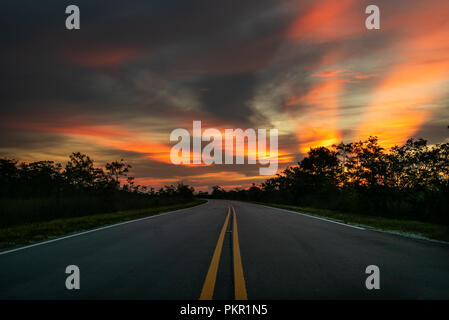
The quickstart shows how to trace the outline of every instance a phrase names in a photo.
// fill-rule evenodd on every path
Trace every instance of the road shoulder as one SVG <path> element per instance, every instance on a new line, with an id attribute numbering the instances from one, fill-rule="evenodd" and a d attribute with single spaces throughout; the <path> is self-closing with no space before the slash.
<path id="1" fill-rule="evenodd" d="M 188 203 L 164 206 L 152 208 L 136 210 L 132 210 L 101 214 L 70 218 L 60 219 L 0 229 L 0 254 L 19 249 L 23 246 L 27 247 L 71 237 L 82 234 L 116 226 L 126 223 L 130 223 L 168 213 L 196 206 L 207 203 L 207 200 L 195 200 Z"/>
<path id="2" fill-rule="evenodd" d="M 424 240 L 441 243 L 449 244 L 449 226 L 440 225 L 436 224 L 412 220 L 403 220 L 374 216 L 366 216 L 358 214 L 353 214 L 330 210 L 279 204 L 253 202 L 249 202 L 260 205 L 275 208 L 324 220 L 335 223 L 347 225 L 349 227 L 393 234 L 415 239 Z"/>

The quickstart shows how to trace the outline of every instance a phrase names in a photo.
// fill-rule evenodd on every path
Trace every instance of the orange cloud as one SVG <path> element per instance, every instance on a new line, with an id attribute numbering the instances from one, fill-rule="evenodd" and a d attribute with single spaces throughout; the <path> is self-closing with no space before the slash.
<path id="1" fill-rule="evenodd" d="M 352 91 L 343 91 L 343 83 L 357 83 L 361 80 L 376 78 L 372 92 L 358 92 L 355 100 L 363 106 L 363 98 L 366 102 L 365 110 L 355 128 L 353 138 L 362 139 L 372 135 L 378 135 L 382 144 L 387 147 L 396 144 L 400 144 L 415 134 L 424 123 L 430 119 L 437 109 L 435 105 L 448 92 L 449 60 L 449 26 L 445 12 L 449 12 L 449 1 L 437 0 L 422 5 L 417 1 L 412 1 L 407 11 L 398 11 L 394 14 L 384 15 L 380 32 L 387 32 L 397 38 L 387 48 L 388 54 L 384 56 L 386 69 L 363 73 L 353 72 L 344 67 L 349 57 L 342 51 L 336 49 L 323 55 L 320 63 L 316 68 L 323 71 L 316 72 L 311 75 L 324 80 L 314 84 L 309 92 L 304 95 L 289 97 L 285 103 L 286 111 L 296 127 L 296 135 L 300 143 L 300 149 L 303 153 L 310 147 L 338 143 L 342 137 L 339 128 L 338 117 L 339 97 L 351 98 Z M 348 38 L 365 32 L 363 6 L 352 0 L 335 1 L 331 0 L 316 1 L 303 11 L 288 28 L 287 37 L 293 40 L 318 43 L 333 41 L 344 41 Z M 378 63 L 367 57 L 366 63 Z M 304 105 L 309 107 L 304 111 Z"/>
<path id="2" fill-rule="evenodd" d="M 251 183 L 262 183 L 268 176 L 250 176 L 234 171 L 220 171 L 218 172 L 211 172 L 193 175 L 176 176 L 164 179 L 148 177 L 138 178 L 134 179 L 136 184 L 145 185 L 149 185 L 157 189 L 167 185 L 176 184 L 181 181 L 187 184 L 194 185 L 196 191 L 210 191 L 210 187 L 214 185 L 218 185 L 227 190 L 238 188 L 247 188 L 253 184 Z"/>
<path id="3" fill-rule="evenodd" d="M 436 111 L 434 106 L 447 92 L 449 69 L 449 46 L 447 40 L 449 36 L 449 26 L 447 22 L 447 15 L 440 12 L 449 12 L 449 4 L 446 0 L 426 3 L 426 11 L 416 8 L 385 22 L 385 29 L 390 30 L 399 30 L 403 32 L 393 48 L 398 58 L 396 63 L 392 65 L 385 76 L 374 90 L 373 98 L 369 105 L 362 121 L 358 128 L 359 136 L 377 135 L 385 146 L 391 146 L 395 144 L 401 144 L 416 133 L 419 129 L 432 115 Z M 407 27 L 400 27 L 398 23 L 407 21 Z"/>
<path id="4" fill-rule="evenodd" d="M 300 145 L 299 150 L 303 153 L 307 152 L 310 148 L 320 146 L 328 146 L 337 143 L 341 140 L 341 135 L 337 127 L 338 118 L 337 114 L 343 81 L 340 79 L 330 79 L 326 78 L 323 82 L 317 83 L 309 92 L 302 96 L 293 97 L 287 101 L 287 112 L 296 128 L 296 135 Z M 294 105 L 299 103 L 304 104 L 308 106 L 307 112 L 295 110 Z"/>
<path id="5" fill-rule="evenodd" d="M 363 24 L 363 17 L 360 13 L 360 9 L 357 5 L 357 0 L 325 0 L 321 1 L 313 1 L 312 5 L 305 9 L 305 13 L 300 9 L 300 14 L 287 30 L 286 34 L 288 38 L 299 38 L 302 40 L 307 40 L 313 42 L 323 42 L 340 40 L 350 36 L 361 32 Z"/>
<path id="6" fill-rule="evenodd" d="M 78 140 L 84 141 L 90 144 L 111 147 L 124 151 L 129 151 L 138 153 L 147 154 L 147 157 L 159 162 L 170 162 L 170 153 L 171 147 L 165 144 L 148 142 L 147 139 L 132 130 L 128 128 L 112 125 L 98 125 L 82 124 L 74 125 L 68 124 L 62 125 L 56 125 L 45 123 L 16 122 L 9 125 L 12 127 L 25 130 L 59 133 L 68 136 L 73 137 Z"/>
<path id="7" fill-rule="evenodd" d="M 298 139 L 301 141 L 300 150 L 302 153 L 306 153 L 312 148 L 323 146 L 329 147 L 340 142 L 342 138 L 338 130 L 334 128 L 330 128 L 315 126 L 308 126 L 303 129 L 297 132 Z"/>
<path id="8" fill-rule="evenodd" d="M 162 143 L 149 140 L 134 130 L 129 128 L 111 125 L 90 125 L 86 124 L 72 125 L 68 124 L 64 125 L 54 125 L 46 123 L 39 123 L 17 122 L 9 126 L 26 130 L 59 133 L 89 144 L 114 148 L 118 150 L 139 153 L 144 157 L 152 160 L 164 163 L 171 164 L 170 154 L 172 147 L 175 143 Z M 258 159 L 262 157 L 267 158 L 274 157 L 270 150 L 269 140 L 266 146 L 266 155 L 258 154 L 257 150 L 249 150 L 246 142 L 243 151 L 246 164 L 249 158 Z M 278 163 L 292 163 L 294 160 L 294 155 L 290 155 L 288 151 L 278 150 Z M 181 166 L 188 167 L 192 167 L 211 166 L 205 163 L 197 164 L 192 163 L 194 153 L 191 149 L 190 156 L 191 163 L 181 164 Z M 222 132 L 223 137 L 222 152 L 225 155 L 224 132 Z M 240 155 L 234 145 L 233 152 L 234 156 Z"/>
<path id="9" fill-rule="evenodd" d="M 331 77 L 339 74 L 345 71 L 346 70 L 329 70 L 320 72 L 316 73 L 311 75 L 314 76 L 327 78 L 325 77 Z"/>
<path id="10" fill-rule="evenodd" d="M 356 75 L 355 78 L 358 79 L 368 79 L 378 76 L 375 74 L 369 74 L 363 75 L 365 74 L 359 74 L 361 75 Z"/>
<path id="11" fill-rule="evenodd" d="M 253 183 L 262 182 L 266 180 L 270 176 L 250 175 L 245 175 L 245 174 L 233 171 L 220 171 L 218 172 L 212 172 L 195 175 L 185 176 L 176 178 L 195 184 L 201 184 L 214 185 L 220 182 L 220 185 L 230 188 L 242 187 L 251 185 Z"/>
<path id="12" fill-rule="evenodd" d="M 106 138 L 112 136 L 121 136 L 128 135 L 129 131 L 117 126 L 109 125 L 98 125 L 82 124 L 78 125 L 62 124 L 51 124 L 43 122 L 23 122 L 12 121 L 7 124 L 11 127 L 19 129 L 26 130 L 49 132 L 61 133 L 65 134 L 85 136 L 89 136 L 101 138 L 101 137 Z"/>

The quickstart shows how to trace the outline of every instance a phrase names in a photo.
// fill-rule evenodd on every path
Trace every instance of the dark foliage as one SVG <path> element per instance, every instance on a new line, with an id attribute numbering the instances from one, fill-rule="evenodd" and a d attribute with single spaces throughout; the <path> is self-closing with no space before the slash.
<path id="1" fill-rule="evenodd" d="M 104 169 L 94 166 L 94 161 L 88 156 L 78 152 L 70 155 L 70 158 L 64 169 L 61 164 L 50 161 L 41 161 L 30 163 L 19 163 L 14 159 L 0 158 L 0 227 L 4 227 L 59 218 L 111 212 L 132 209 L 138 209 L 191 201 L 193 197 L 194 189 L 186 185 L 166 186 L 157 191 L 152 188 L 135 185 L 134 178 L 128 176 L 130 166 L 122 160 L 106 164 Z"/>
<path id="2" fill-rule="evenodd" d="M 289 167 L 275 177 L 267 180 L 259 186 L 254 185 L 247 190 L 237 189 L 226 192 L 217 185 L 209 197 L 288 204 L 346 211 L 363 214 L 399 218 L 414 219 L 449 224 L 449 142 L 430 146 L 422 139 L 410 139 L 402 146 L 395 146 L 387 152 L 378 143 L 377 137 L 371 137 L 365 141 L 335 145 L 331 148 L 322 147 L 311 149 L 306 157 L 296 166 Z"/>

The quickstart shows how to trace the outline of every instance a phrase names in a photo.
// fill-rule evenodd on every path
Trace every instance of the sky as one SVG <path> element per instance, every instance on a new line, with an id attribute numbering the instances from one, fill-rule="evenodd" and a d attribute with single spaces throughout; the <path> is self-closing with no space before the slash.
<path id="1" fill-rule="evenodd" d="M 201 119 L 203 128 L 279 129 L 279 170 L 296 163 L 312 148 L 363 139 L 375 134 L 385 148 L 404 143 L 409 137 L 423 137 L 434 143 L 448 141 L 449 107 L 449 0 L 248 0 L 244 1 L 150 0 L 88 0 L 78 1 L 50 0 L 44 1 L 4 0 L 1 5 L 0 72 L 0 155 L 23 161 L 52 160 L 65 163 L 71 152 L 80 151 L 92 157 L 97 165 L 123 158 L 133 166 L 132 172 L 138 184 L 157 187 L 183 181 L 202 191 L 218 184 L 228 189 L 263 182 L 268 177 L 259 175 L 260 165 L 172 165 L 169 156 L 173 143 L 169 139 L 171 131 L 177 128 L 192 130 L 192 121 Z M 80 7 L 81 30 L 67 30 L 65 8 L 72 3 Z M 365 8 L 373 3 L 380 8 L 380 30 L 367 30 Z"/>

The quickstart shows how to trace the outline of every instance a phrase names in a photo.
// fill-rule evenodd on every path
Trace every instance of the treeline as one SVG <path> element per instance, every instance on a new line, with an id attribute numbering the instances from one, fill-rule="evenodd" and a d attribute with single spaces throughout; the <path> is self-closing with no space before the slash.
<path id="1" fill-rule="evenodd" d="M 166 205 L 191 201 L 195 190 L 187 185 L 182 184 L 167 186 L 158 190 L 144 186 L 136 185 L 133 177 L 128 176 L 131 166 L 122 160 L 107 163 L 104 168 L 94 166 L 94 161 L 87 155 L 78 152 L 71 154 L 65 168 L 59 163 L 51 161 L 42 161 L 26 163 L 6 158 L 0 158 L 0 227 L 50 220 L 56 218 L 71 217 L 133 209 L 140 209 L 162 205 Z"/>
<path id="2" fill-rule="evenodd" d="M 370 215 L 412 219 L 449 224 L 449 143 L 430 145 L 423 139 L 410 139 L 402 146 L 396 146 L 387 151 L 379 145 L 377 137 L 371 137 L 365 141 L 335 145 L 330 148 L 320 147 L 311 149 L 308 154 L 298 165 L 289 167 L 275 177 L 267 180 L 259 186 L 254 185 L 246 190 L 238 189 L 227 192 L 218 186 L 214 187 L 211 197 L 295 205 L 338 210 Z"/>

